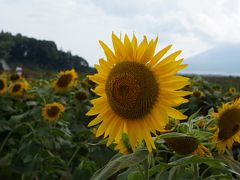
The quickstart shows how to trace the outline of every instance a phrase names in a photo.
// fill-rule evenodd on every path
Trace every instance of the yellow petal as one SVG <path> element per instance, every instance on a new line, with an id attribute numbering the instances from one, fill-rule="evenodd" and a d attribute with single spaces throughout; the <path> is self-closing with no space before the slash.
<path id="1" fill-rule="evenodd" d="M 119 58 L 117 59 L 123 60 L 127 60 L 125 59 L 126 57 L 126 51 L 124 46 L 120 39 L 113 33 L 112 34 L 112 41 L 115 52 L 115 55 Z"/>
<path id="2" fill-rule="evenodd" d="M 150 66 L 153 66 L 158 63 L 158 62 L 168 51 L 172 46 L 173 45 L 169 45 L 167 46 L 161 50 L 153 57 L 149 63 L 152 65 Z"/>
<path id="3" fill-rule="evenodd" d="M 162 107 L 164 108 L 169 116 L 176 119 L 183 120 L 187 118 L 187 116 L 182 114 L 181 112 L 171 107 L 166 106 Z"/>
<path id="4" fill-rule="evenodd" d="M 133 48 L 131 43 L 127 35 L 125 35 L 124 40 L 124 46 L 125 44 L 127 54 L 128 60 L 133 60 Z"/>
<path id="5" fill-rule="evenodd" d="M 111 50 L 104 42 L 100 41 L 99 42 L 103 49 L 108 61 L 113 64 L 117 63 L 117 60 L 115 56 Z"/>

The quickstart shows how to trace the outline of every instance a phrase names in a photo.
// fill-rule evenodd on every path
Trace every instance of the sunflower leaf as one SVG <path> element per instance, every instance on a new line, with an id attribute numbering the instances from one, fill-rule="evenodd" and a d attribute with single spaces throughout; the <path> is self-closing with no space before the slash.
<path id="1" fill-rule="evenodd" d="M 188 121 L 190 121 L 196 118 L 199 113 L 201 109 L 200 107 L 197 111 L 190 116 L 189 117 Z"/>
<path id="2" fill-rule="evenodd" d="M 185 137 L 188 135 L 181 133 L 176 132 L 172 132 L 170 133 L 163 134 L 159 136 L 158 135 L 158 139 L 170 138 L 181 137 Z"/>
<path id="3" fill-rule="evenodd" d="M 94 180 L 103 179 L 107 179 L 120 170 L 126 168 L 135 166 L 140 163 L 145 159 L 147 158 L 148 150 L 146 149 L 140 149 L 142 150 L 137 150 L 137 151 L 131 154 L 125 155 L 123 155 L 109 162 L 104 168 L 99 171 L 95 172 L 91 179 Z"/>
<path id="4" fill-rule="evenodd" d="M 194 155 L 190 156 L 188 156 L 177 160 L 169 163 L 169 165 L 175 166 L 182 165 L 194 164 L 199 163 L 199 164 L 202 163 L 206 164 L 212 167 L 221 168 L 222 168 L 222 169 L 226 167 L 227 166 L 223 164 L 222 161 L 215 159 L 214 159 L 210 157 L 202 157 Z"/>

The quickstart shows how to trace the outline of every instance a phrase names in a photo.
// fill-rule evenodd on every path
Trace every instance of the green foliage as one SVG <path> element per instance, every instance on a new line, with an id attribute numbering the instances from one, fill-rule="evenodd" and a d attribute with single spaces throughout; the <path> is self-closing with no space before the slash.
<path id="1" fill-rule="evenodd" d="M 155 179 L 183 180 L 190 179 L 200 180 L 201 179 L 209 180 L 216 179 L 236 179 L 240 176 L 239 159 L 239 148 L 220 156 L 214 149 L 214 143 L 209 141 L 213 134 L 208 128 L 217 122 L 210 116 L 222 102 L 227 102 L 233 100 L 237 97 L 238 93 L 232 94 L 221 89 L 214 90 L 214 85 L 198 77 L 192 79 L 192 86 L 190 91 L 201 90 L 205 96 L 200 97 L 188 96 L 189 103 L 181 107 L 184 113 L 188 115 L 188 119 L 180 123 L 174 119 L 170 119 L 170 124 L 173 132 L 165 132 L 154 134 L 154 141 L 157 149 L 150 153 L 146 149 L 144 143 L 140 144 L 135 152 L 128 154 L 121 154 L 114 151 L 115 143 L 106 148 L 106 139 L 96 138 L 95 133 L 96 129 L 88 127 L 88 123 L 95 117 L 88 117 L 84 114 L 91 108 L 90 100 L 97 96 L 90 91 L 94 85 L 81 78 L 74 88 L 65 93 L 57 93 L 52 90 L 50 81 L 52 77 L 46 77 L 46 79 L 28 79 L 31 89 L 27 91 L 27 95 L 22 97 L 13 97 L 8 93 L 0 96 L 0 179 L 71 179 L 75 180 L 80 179 L 103 179 L 132 180 Z M 177 137 L 192 137 L 196 139 L 199 144 L 206 146 L 207 150 L 213 154 L 202 157 L 196 154 L 180 155 L 170 148 L 164 139 Z M 45 103 L 59 102 L 64 105 L 65 111 L 57 122 L 51 123 L 45 120 L 42 114 L 42 108 Z M 123 134 L 123 143 L 126 148 L 130 148 L 128 134 Z M 78 92 L 84 92 L 87 97 L 83 99 L 77 99 L 75 95 Z M 54 46 L 52 43 L 52 48 L 51 57 L 57 56 L 54 52 Z M 11 39 L 11 34 L 9 36 L 4 39 Z"/>
<path id="2" fill-rule="evenodd" d="M 6 33 L 2 31 L 0 34 L 0 58 L 4 59 L 13 67 L 16 65 L 22 65 L 26 68 L 32 69 L 41 69 L 58 71 L 59 70 L 64 70 L 73 68 L 83 73 L 93 73 L 94 69 L 90 68 L 87 61 L 81 57 L 72 55 L 71 52 L 65 52 L 61 50 L 58 50 L 56 45 L 54 42 L 50 41 L 41 40 L 37 40 L 33 38 L 29 38 L 21 35 L 22 34 L 13 35 L 10 33 Z"/>
<path id="3" fill-rule="evenodd" d="M 0 96 L 0 167 L 0 175 L 1 179 L 77 179 L 89 179 L 97 169 L 98 169 L 115 154 L 105 146 L 97 146 L 91 145 L 99 142 L 91 131 L 87 126 L 90 120 L 85 114 L 89 110 L 90 106 L 89 98 L 93 95 L 88 93 L 89 84 L 83 88 L 79 83 L 74 89 L 62 94 L 55 93 L 48 82 L 44 80 L 37 80 L 31 79 L 31 87 L 26 96 L 18 97 L 13 97 L 8 93 Z M 60 102 L 65 106 L 66 111 L 57 122 L 50 123 L 45 120 L 42 114 L 42 108 L 45 103 Z M 79 91 L 86 91 L 87 88 L 87 99 L 83 101 L 77 100 L 73 95 Z M 102 157 L 102 165 L 95 160 Z"/>

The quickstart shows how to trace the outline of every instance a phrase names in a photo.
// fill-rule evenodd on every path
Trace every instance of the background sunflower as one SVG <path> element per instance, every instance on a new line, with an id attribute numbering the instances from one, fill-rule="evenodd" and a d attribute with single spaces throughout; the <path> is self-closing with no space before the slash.
<path id="1" fill-rule="evenodd" d="M 10 85 L 10 95 L 13 96 L 23 96 L 24 92 L 28 89 L 29 89 L 29 86 L 27 82 L 25 81 L 20 81 L 22 82 L 18 81 L 20 82 L 16 82 Z"/>
<path id="2" fill-rule="evenodd" d="M 216 126 L 216 130 L 213 137 L 212 136 L 212 141 L 217 144 L 215 144 L 216 148 L 219 152 L 220 153 L 224 153 L 227 147 L 230 150 L 234 142 L 236 142 L 240 143 L 240 99 L 237 99 L 236 101 L 223 104 L 221 108 L 218 108 L 218 112 L 217 113 L 213 113 L 212 115 L 218 122 Z"/>
<path id="3" fill-rule="evenodd" d="M 199 143 L 199 142 L 196 138 L 188 136 L 184 137 L 180 137 L 168 138 L 164 139 L 167 144 L 170 148 L 172 150 L 181 155 L 197 154 L 201 156 L 205 156 L 206 154 L 211 155 L 210 151 L 203 145 Z"/>
<path id="4" fill-rule="evenodd" d="M 66 91 L 75 85 L 76 80 L 78 76 L 74 69 L 71 69 L 73 70 L 61 71 L 58 75 L 58 79 L 53 82 L 53 86 L 56 92 L 62 92 Z"/>
<path id="5" fill-rule="evenodd" d="M 7 90 L 7 82 L 5 78 L 0 77 L 0 95 L 5 93 Z"/>
<path id="6" fill-rule="evenodd" d="M 42 115 L 44 118 L 45 119 L 50 122 L 54 122 L 58 120 L 62 112 L 64 112 L 65 108 L 64 107 L 61 103 L 55 102 L 53 103 L 44 105 L 42 109 Z"/>

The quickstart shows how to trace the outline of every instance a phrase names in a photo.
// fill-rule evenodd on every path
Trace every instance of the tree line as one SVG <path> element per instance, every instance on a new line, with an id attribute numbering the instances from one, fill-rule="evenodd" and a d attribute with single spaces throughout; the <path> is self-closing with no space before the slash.
<path id="1" fill-rule="evenodd" d="M 27 37 L 20 34 L 13 35 L 8 32 L 0 31 L 0 59 L 5 59 L 7 63 L 11 66 L 18 65 L 22 65 L 26 67 L 33 68 L 40 68 L 50 70 L 64 70 L 73 68 L 84 73 L 90 73 L 94 71 L 94 69 L 90 67 L 88 63 L 84 58 L 71 54 L 71 52 L 65 52 L 61 50 L 58 50 L 56 45 L 54 41 L 39 40 L 32 38 Z"/>

